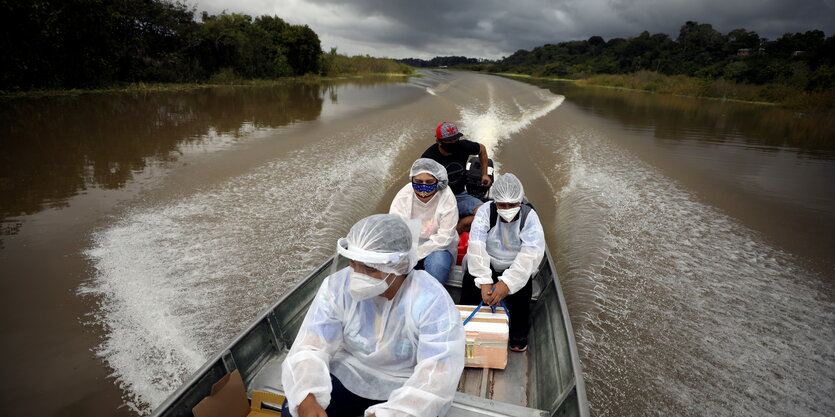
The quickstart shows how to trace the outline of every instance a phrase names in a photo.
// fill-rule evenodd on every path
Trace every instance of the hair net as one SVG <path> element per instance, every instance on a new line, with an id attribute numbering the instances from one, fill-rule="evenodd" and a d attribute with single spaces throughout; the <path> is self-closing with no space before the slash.
<path id="1" fill-rule="evenodd" d="M 346 238 L 338 239 L 337 251 L 346 258 L 361 262 L 368 266 L 387 273 L 408 274 L 417 262 L 416 254 L 415 235 L 410 227 L 400 216 L 389 214 L 377 214 L 362 219 L 352 226 Z"/>
<path id="2" fill-rule="evenodd" d="M 498 177 L 492 186 L 491 193 L 494 201 L 510 203 L 522 202 L 524 195 L 524 190 L 522 185 L 518 178 L 513 174 L 507 173 Z"/>
<path id="3" fill-rule="evenodd" d="M 446 168 L 439 163 L 432 159 L 426 158 L 418 158 L 413 164 L 410 170 L 410 179 L 422 173 L 428 173 L 437 179 L 437 189 L 440 191 L 447 187 L 449 182 Z"/>

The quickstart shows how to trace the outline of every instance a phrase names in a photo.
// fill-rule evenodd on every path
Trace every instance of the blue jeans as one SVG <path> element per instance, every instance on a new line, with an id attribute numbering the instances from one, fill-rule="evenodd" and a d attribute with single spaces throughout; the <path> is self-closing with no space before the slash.
<path id="1" fill-rule="evenodd" d="M 465 217 L 470 216 L 474 214 L 476 208 L 484 203 L 477 198 L 470 195 L 465 191 L 460 194 L 456 194 L 455 196 L 457 203 L 459 215 L 459 219 Z"/>
<path id="2" fill-rule="evenodd" d="M 428 255 L 417 264 L 416 269 L 423 269 L 444 285 L 446 281 L 447 281 L 452 263 L 452 254 L 445 250 L 432 252 Z"/>

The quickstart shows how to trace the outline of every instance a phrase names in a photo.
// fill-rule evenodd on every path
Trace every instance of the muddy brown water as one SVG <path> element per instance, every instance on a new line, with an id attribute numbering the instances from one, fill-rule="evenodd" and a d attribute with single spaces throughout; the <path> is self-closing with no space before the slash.
<path id="1" fill-rule="evenodd" d="M 2 352 L 7 360 L 0 405 L 5 414 L 62 416 L 146 414 L 283 292 L 334 251 L 334 243 L 358 218 L 387 209 L 391 197 L 405 182 L 409 164 L 431 143 L 434 126 L 441 121 L 457 121 L 465 134 L 486 144 L 502 170 L 517 173 L 541 215 L 572 314 L 592 411 L 596 415 L 832 415 L 835 384 L 835 259 L 835 125 L 831 117 L 799 114 L 777 108 L 538 82 L 527 83 L 477 74 L 430 70 L 409 82 L 373 79 L 267 87 L 215 88 L 182 93 L 87 95 L 57 99 L 28 99 L 0 102 L 0 193 L 2 296 Z"/>

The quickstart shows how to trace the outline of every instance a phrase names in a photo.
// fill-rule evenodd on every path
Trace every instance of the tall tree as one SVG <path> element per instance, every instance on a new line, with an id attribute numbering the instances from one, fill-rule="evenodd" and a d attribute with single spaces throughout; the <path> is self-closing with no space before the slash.
<path id="1" fill-rule="evenodd" d="M 687 21 L 681 28 L 677 41 L 680 48 L 680 64 L 679 71 L 689 75 L 696 75 L 700 72 L 710 68 L 715 64 L 722 60 L 725 56 L 724 50 L 725 36 L 716 30 L 709 24 L 701 24 L 691 21 Z M 709 73 L 703 75 L 715 75 Z"/>
<path id="2" fill-rule="evenodd" d="M 322 53 L 320 41 L 317 34 L 306 25 L 302 26 L 292 25 L 284 29 L 282 40 L 282 44 L 285 49 L 289 64 L 293 68 L 296 75 L 302 75 L 308 73 L 319 73 L 319 59 Z"/>

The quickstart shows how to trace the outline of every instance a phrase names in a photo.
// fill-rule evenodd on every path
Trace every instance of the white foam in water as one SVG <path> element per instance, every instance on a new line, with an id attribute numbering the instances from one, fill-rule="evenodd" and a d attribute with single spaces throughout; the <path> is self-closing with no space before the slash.
<path id="1" fill-rule="evenodd" d="M 427 70 L 420 70 L 421 77 L 411 77 L 409 80 L 409 84 L 423 89 L 431 95 L 436 96 L 445 92 L 449 88 L 450 84 L 448 77 L 448 73 L 443 71 Z"/>
<path id="2" fill-rule="evenodd" d="M 333 253 L 336 238 L 361 217 L 371 212 L 398 175 L 391 176 L 393 159 L 413 138 L 401 132 L 417 132 L 417 128 L 393 123 L 384 131 L 369 133 L 367 128 L 358 128 L 290 154 L 243 175 L 168 204 L 135 209 L 109 227 L 96 233 L 94 246 L 87 253 L 96 268 L 95 278 L 79 291 L 96 296 L 100 303 L 94 319 L 106 329 L 106 338 L 95 352 L 109 364 L 118 383 L 126 393 L 128 406 L 144 415 L 182 384 L 186 378 L 293 284 Z M 386 147 L 367 152 L 372 143 L 362 143 L 362 138 L 397 137 Z"/>
<path id="3" fill-rule="evenodd" d="M 558 192 L 558 259 L 569 271 L 562 277 L 564 288 L 593 307 L 574 318 L 592 411 L 597 416 L 645 415 L 701 416 L 706 415 L 741 416 L 782 415 L 835 416 L 835 304 L 822 279 L 796 265 L 791 256 L 766 244 L 761 237 L 719 211 L 704 204 L 672 180 L 591 132 L 568 132 L 569 141 L 558 157 L 567 159 L 550 175 L 569 175 L 568 183 Z"/>
<path id="4" fill-rule="evenodd" d="M 497 146 L 512 135 L 527 127 L 532 122 L 556 109 L 564 100 L 564 96 L 553 94 L 545 90 L 537 90 L 535 93 L 541 102 L 526 108 L 514 100 L 515 109 L 508 108 L 496 100 L 492 84 L 487 84 L 489 100 L 486 105 L 465 107 L 460 109 L 461 117 L 461 132 L 466 132 L 467 136 L 486 146 L 489 155 L 494 155 Z"/>

